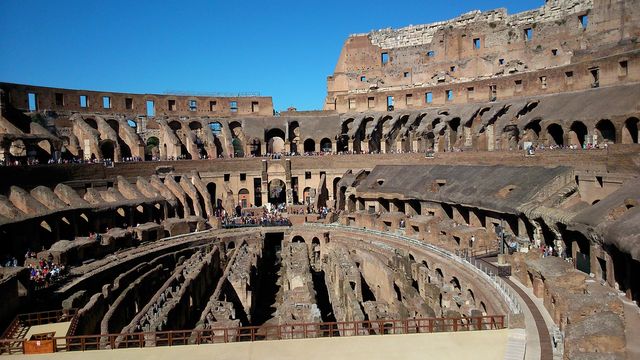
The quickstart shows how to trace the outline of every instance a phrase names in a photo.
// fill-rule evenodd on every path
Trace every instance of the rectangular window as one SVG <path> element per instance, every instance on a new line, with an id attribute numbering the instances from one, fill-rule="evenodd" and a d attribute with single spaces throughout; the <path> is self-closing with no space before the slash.
<path id="1" fill-rule="evenodd" d="M 216 111 L 217 109 L 217 102 L 215 101 L 210 101 L 209 105 L 210 109 L 210 111 Z"/>
<path id="2" fill-rule="evenodd" d="M 106 109 L 110 109 L 111 107 L 111 100 L 110 96 L 103 96 L 103 108 Z"/>
<path id="3" fill-rule="evenodd" d="M 619 62 L 619 76 L 621 76 L 623 77 L 628 75 L 628 61 L 626 60 L 624 60 Z"/>
<path id="4" fill-rule="evenodd" d="M 237 101 L 230 101 L 230 111 L 233 112 L 237 112 L 238 110 L 238 108 Z"/>
<path id="5" fill-rule="evenodd" d="M 375 106 L 375 97 L 368 97 L 368 108 L 374 108 Z"/>
<path id="6" fill-rule="evenodd" d="M 531 41 L 533 37 L 533 29 L 531 28 L 526 28 L 525 30 L 524 28 L 525 41 Z"/>
<path id="7" fill-rule="evenodd" d="M 432 103 L 433 101 L 433 96 L 431 92 L 427 92 L 426 94 L 425 92 L 425 103 Z"/>
<path id="8" fill-rule="evenodd" d="M 497 99 L 497 86 L 495 85 L 491 85 L 489 87 L 489 91 L 490 95 L 489 97 L 490 101 L 496 101 Z"/>
<path id="9" fill-rule="evenodd" d="M 251 104 L 251 112 L 259 112 L 259 103 L 257 101 L 253 101 Z"/>
<path id="10" fill-rule="evenodd" d="M 522 80 L 515 80 L 515 92 L 519 92 L 523 90 Z"/>
<path id="11" fill-rule="evenodd" d="M 474 49 L 480 49 L 481 47 L 481 42 L 480 38 L 474 38 L 473 41 L 473 45 Z"/>
<path id="12" fill-rule="evenodd" d="M 406 99 L 406 105 L 408 105 L 408 106 L 413 104 L 413 99 L 412 94 L 406 94 L 405 101 Z"/>
<path id="13" fill-rule="evenodd" d="M 381 64 L 383 65 L 388 63 L 389 61 L 389 56 L 387 52 L 383 52 L 381 55 Z"/>
<path id="14" fill-rule="evenodd" d="M 223 175 L 224 179 L 225 182 L 229 182 L 230 180 L 230 174 L 226 173 L 228 174 L 225 174 Z"/>
<path id="15" fill-rule="evenodd" d="M 542 76 L 538 78 L 541 86 L 541 89 L 546 89 L 547 87 L 547 80 L 546 76 Z"/>
<path id="16" fill-rule="evenodd" d="M 582 15 L 577 18 L 579 18 L 579 22 L 580 26 L 583 30 L 586 30 L 588 26 L 589 18 L 588 20 L 588 15 Z"/>
<path id="17" fill-rule="evenodd" d="M 591 86 L 594 88 L 600 87 L 599 86 L 599 68 L 593 68 L 589 70 L 592 77 L 592 82 Z"/>
<path id="18" fill-rule="evenodd" d="M 37 94 L 33 93 L 28 93 L 28 107 L 30 112 L 37 111 L 38 109 L 38 103 Z"/>
<path id="19" fill-rule="evenodd" d="M 169 99 L 168 102 L 168 110 L 171 111 L 175 111 L 177 110 L 176 101 L 177 100 Z"/>
<path id="20" fill-rule="evenodd" d="M 403 75 L 404 78 L 406 78 L 410 77 L 410 72 L 404 72 Z"/>
<path id="21" fill-rule="evenodd" d="M 310 171 L 306 171 L 305 174 L 305 179 L 311 179 L 311 173 Z"/>
<path id="22" fill-rule="evenodd" d="M 88 97 L 85 95 L 80 95 L 80 107 L 83 108 L 87 108 L 89 105 Z"/>
<path id="23" fill-rule="evenodd" d="M 573 82 L 573 78 L 574 74 L 573 71 L 568 71 L 566 72 L 565 73 L 565 80 L 566 84 L 572 84 Z"/>
<path id="24" fill-rule="evenodd" d="M 361 76 L 360 79 L 361 82 L 365 82 L 366 80 L 366 76 Z"/>
<path id="25" fill-rule="evenodd" d="M 387 109 L 388 111 L 392 111 L 394 107 L 394 97 L 392 96 L 387 96 Z"/>
<path id="26" fill-rule="evenodd" d="M 468 87 L 467 90 L 467 99 L 473 99 L 474 94 L 475 92 L 475 88 L 473 87 Z"/>
<path id="27" fill-rule="evenodd" d="M 197 111 L 197 101 L 195 100 L 189 100 L 189 111 Z"/>
<path id="28" fill-rule="evenodd" d="M 147 100 L 146 103 L 146 111 L 147 117 L 154 117 L 155 115 L 155 110 L 154 101 L 152 100 Z"/>
<path id="29" fill-rule="evenodd" d="M 446 93 L 446 100 L 448 101 L 452 101 L 454 99 L 453 92 L 452 90 L 446 90 L 445 95 Z"/>
<path id="30" fill-rule="evenodd" d="M 348 100 L 348 109 L 355 109 L 356 103 L 355 104 L 355 99 L 351 98 L 349 99 Z"/>
<path id="31" fill-rule="evenodd" d="M 132 110 L 133 108 L 133 99 L 131 98 L 125 98 L 125 109 L 128 110 Z"/>
<path id="32" fill-rule="evenodd" d="M 240 181 L 246 181 L 246 173 L 240 173 Z"/>
<path id="33" fill-rule="evenodd" d="M 55 102 L 56 106 L 64 106 L 64 94 L 60 93 L 55 93 Z"/>
<path id="34" fill-rule="evenodd" d="M 436 51 L 428 51 L 427 54 L 428 57 L 434 57 L 436 53 L 434 52 Z"/>

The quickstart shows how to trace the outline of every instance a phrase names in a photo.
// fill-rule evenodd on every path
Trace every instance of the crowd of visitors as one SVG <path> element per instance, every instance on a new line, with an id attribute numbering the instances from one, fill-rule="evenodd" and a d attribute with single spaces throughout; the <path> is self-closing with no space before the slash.
<path id="1" fill-rule="evenodd" d="M 244 211 L 239 215 L 229 216 L 225 213 L 221 216 L 223 227 L 259 226 L 290 226 L 291 224 L 288 218 L 284 217 L 281 209 L 277 207 L 269 208 L 265 206 L 261 210 L 251 211 Z"/>
<path id="2" fill-rule="evenodd" d="M 30 271 L 30 280 L 38 287 L 47 287 L 62 279 L 66 273 L 66 269 L 64 265 L 56 264 L 53 260 L 52 254 L 49 254 L 47 259 L 43 258 L 34 263 L 30 261 L 28 267 Z"/>

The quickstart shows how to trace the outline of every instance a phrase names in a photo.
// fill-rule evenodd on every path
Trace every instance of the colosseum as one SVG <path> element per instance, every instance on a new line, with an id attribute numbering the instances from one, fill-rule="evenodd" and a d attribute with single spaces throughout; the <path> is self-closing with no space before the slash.
<path id="1" fill-rule="evenodd" d="M 0 82 L 0 288 L 2 293 L 0 355 L 48 354 L 59 359 L 83 356 L 114 357 L 249 359 L 393 358 L 488 359 L 640 359 L 640 147 L 640 0 L 546 0 L 539 8 L 509 15 L 505 9 L 468 12 L 448 21 L 349 35 L 341 49 L 333 74 L 327 77 L 327 92 L 322 111 L 276 111 L 269 96 L 205 96 L 117 93 Z"/>

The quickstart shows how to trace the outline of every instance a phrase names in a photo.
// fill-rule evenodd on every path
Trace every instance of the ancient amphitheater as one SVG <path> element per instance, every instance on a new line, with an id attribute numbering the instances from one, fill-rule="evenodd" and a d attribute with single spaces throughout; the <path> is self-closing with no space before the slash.
<path id="1" fill-rule="evenodd" d="M 274 112 L 271 97 L 249 96 L 228 97 L 116 93 L 0 83 L 0 290 L 1 354 L 55 353 L 59 358 L 84 356 L 169 358 L 206 356 L 218 359 L 370 358 L 543 359 L 640 359 L 640 180 L 640 0 L 547 0 L 537 9 L 510 15 L 504 9 L 468 13 L 448 21 L 348 36 L 332 75 L 328 77 L 324 110 Z"/>

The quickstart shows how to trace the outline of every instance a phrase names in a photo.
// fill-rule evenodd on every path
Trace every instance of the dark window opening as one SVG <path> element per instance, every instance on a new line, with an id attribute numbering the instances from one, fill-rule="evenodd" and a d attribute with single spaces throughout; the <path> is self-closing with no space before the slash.
<path id="1" fill-rule="evenodd" d="M 408 78 L 410 76 L 410 72 L 404 72 L 403 75 L 404 78 Z"/>
<path id="2" fill-rule="evenodd" d="M 498 60 L 499 64 L 500 65 L 504 65 L 505 61 L 505 60 L 501 58 L 501 59 Z"/>
<path id="3" fill-rule="evenodd" d="M 125 109 L 128 110 L 132 110 L 133 108 L 133 99 L 131 98 L 125 98 Z"/>
<path id="4" fill-rule="evenodd" d="M 230 111 L 233 112 L 237 112 L 238 110 L 238 106 L 237 101 L 231 101 L 230 104 Z"/>
<path id="5" fill-rule="evenodd" d="M 212 111 L 216 111 L 217 103 L 216 101 L 210 101 L 209 104 L 209 110 Z"/>
<path id="6" fill-rule="evenodd" d="M 619 62 L 619 76 L 627 76 L 628 74 L 628 61 L 626 60 Z"/>
<path id="7" fill-rule="evenodd" d="M 568 71 L 566 72 L 565 73 L 565 80 L 567 84 L 572 84 L 573 82 L 573 75 L 574 75 L 573 71 Z"/>
<path id="8" fill-rule="evenodd" d="M 551 51 L 553 56 L 557 56 L 558 50 L 559 49 L 552 49 Z"/>
<path id="9" fill-rule="evenodd" d="M 246 181 L 246 173 L 240 173 L 240 181 Z"/>
<path id="10" fill-rule="evenodd" d="M 542 76 L 538 78 L 541 86 L 541 89 L 546 89 L 547 87 L 547 78 L 546 76 Z"/>
<path id="11" fill-rule="evenodd" d="M 311 173 L 310 171 L 306 171 L 305 174 L 305 179 L 311 179 Z"/>
<path id="12" fill-rule="evenodd" d="M 176 100 L 170 100 L 172 99 L 168 100 L 168 110 L 171 111 L 177 111 Z"/>
<path id="13" fill-rule="evenodd" d="M 522 82 L 522 80 L 515 80 L 515 91 L 518 92 L 522 91 L 523 87 Z"/>
<path id="14" fill-rule="evenodd" d="M 251 102 L 251 112 L 259 112 L 259 103 L 260 102 L 255 101 Z"/>
<path id="15" fill-rule="evenodd" d="M 589 70 L 592 77 L 592 85 L 591 83 L 592 88 L 598 88 L 599 86 L 599 68 L 594 68 Z"/>
<path id="16" fill-rule="evenodd" d="M 64 94 L 60 93 L 55 93 L 55 102 L 56 106 L 64 106 Z"/>
<path id="17" fill-rule="evenodd" d="M 456 66 L 451 66 L 450 69 L 451 72 L 455 72 L 456 68 Z"/>
<path id="18" fill-rule="evenodd" d="M 474 49 L 480 49 L 481 47 L 481 43 L 480 38 L 474 38 L 473 41 L 473 45 Z"/>
<path id="19" fill-rule="evenodd" d="M 366 76 L 361 76 L 360 79 L 361 82 L 365 82 L 366 80 Z"/>
<path id="20" fill-rule="evenodd" d="M 226 182 L 230 181 L 230 174 L 226 173 L 228 174 L 224 174 L 224 181 Z"/>

